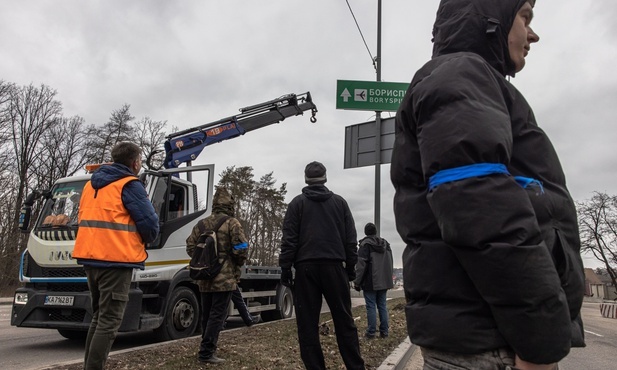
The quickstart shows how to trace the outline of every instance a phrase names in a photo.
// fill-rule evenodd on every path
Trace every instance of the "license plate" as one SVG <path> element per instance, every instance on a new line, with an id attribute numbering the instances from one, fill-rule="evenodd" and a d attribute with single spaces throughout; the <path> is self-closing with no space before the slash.
<path id="1" fill-rule="evenodd" d="M 68 306 L 72 306 L 74 302 L 74 297 L 72 296 L 46 296 L 45 298 L 44 305 L 53 305 Z"/>

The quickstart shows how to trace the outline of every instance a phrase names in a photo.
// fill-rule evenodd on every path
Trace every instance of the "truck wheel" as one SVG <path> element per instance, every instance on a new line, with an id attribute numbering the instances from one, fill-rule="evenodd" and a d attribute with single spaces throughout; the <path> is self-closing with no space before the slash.
<path id="1" fill-rule="evenodd" d="M 261 316 L 264 321 L 269 321 L 283 319 L 292 317 L 293 313 L 293 294 L 290 288 L 289 288 L 280 284 L 277 287 L 276 306 L 277 306 L 275 310 L 265 311 L 261 312 Z"/>
<path id="2" fill-rule="evenodd" d="M 70 340 L 81 341 L 85 341 L 88 331 L 79 330 L 61 329 L 57 329 L 58 333 L 63 337 Z"/>
<path id="3" fill-rule="evenodd" d="M 168 302 L 167 308 L 163 322 L 159 328 L 155 329 L 155 334 L 159 340 L 166 341 L 189 337 L 194 334 L 200 321 L 200 307 L 195 293 L 189 288 L 181 286 L 175 288 Z"/>

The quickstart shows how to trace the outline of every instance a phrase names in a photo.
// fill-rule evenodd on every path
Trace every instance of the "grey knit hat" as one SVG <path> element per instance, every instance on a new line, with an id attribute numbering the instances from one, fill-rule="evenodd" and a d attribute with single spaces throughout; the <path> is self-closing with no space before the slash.
<path id="1" fill-rule="evenodd" d="M 327 181 L 326 174 L 326 168 L 322 163 L 314 161 L 308 164 L 305 169 L 305 182 L 310 185 L 315 184 L 323 184 Z"/>

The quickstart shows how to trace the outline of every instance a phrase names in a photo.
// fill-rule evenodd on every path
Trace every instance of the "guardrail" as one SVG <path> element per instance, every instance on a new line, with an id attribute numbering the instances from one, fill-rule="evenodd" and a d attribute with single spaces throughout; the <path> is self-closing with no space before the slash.
<path id="1" fill-rule="evenodd" d="M 600 310 L 603 317 L 609 318 L 613 318 L 613 319 L 617 318 L 617 303 L 614 303 L 604 302 L 600 304 Z"/>

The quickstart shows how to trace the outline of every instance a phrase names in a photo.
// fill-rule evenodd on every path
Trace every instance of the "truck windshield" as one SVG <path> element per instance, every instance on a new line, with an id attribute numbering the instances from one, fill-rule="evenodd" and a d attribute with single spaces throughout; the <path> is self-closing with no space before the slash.
<path id="1" fill-rule="evenodd" d="M 54 229 L 55 228 L 77 228 L 78 212 L 80 197 L 84 186 L 88 180 L 86 180 L 72 182 L 62 183 L 55 185 L 51 192 L 50 198 L 46 200 L 36 228 Z"/>

